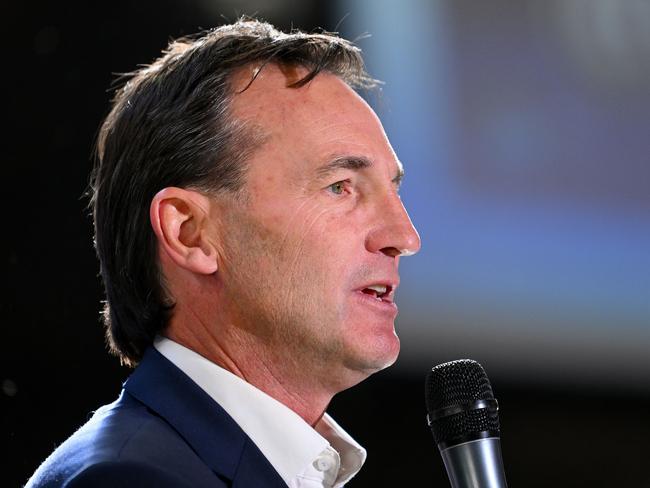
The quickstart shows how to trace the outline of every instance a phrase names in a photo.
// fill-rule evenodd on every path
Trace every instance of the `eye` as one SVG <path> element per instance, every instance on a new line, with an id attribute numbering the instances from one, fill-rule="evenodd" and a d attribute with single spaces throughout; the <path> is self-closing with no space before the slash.
<path id="1" fill-rule="evenodd" d="M 334 194 L 337 195 L 342 195 L 344 192 L 346 187 L 347 181 L 338 181 L 328 186 L 329 191 Z"/>

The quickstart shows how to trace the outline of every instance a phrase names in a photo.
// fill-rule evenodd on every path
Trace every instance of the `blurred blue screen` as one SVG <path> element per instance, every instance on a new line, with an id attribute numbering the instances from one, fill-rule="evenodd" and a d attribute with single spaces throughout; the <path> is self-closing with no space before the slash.
<path id="1" fill-rule="evenodd" d="M 373 34 L 360 41 L 371 74 L 385 82 L 381 93 L 366 96 L 379 115 L 407 174 L 401 195 L 422 238 L 422 252 L 401 262 L 402 285 L 398 291 L 398 331 L 402 341 L 401 368 L 426 367 L 451 359 L 468 356 L 488 364 L 491 372 L 514 379 L 650 389 L 650 102 L 650 2 L 612 2 L 608 0 L 503 1 L 479 2 L 464 0 L 400 2 L 357 0 L 339 3 L 342 33 L 349 38 Z"/>

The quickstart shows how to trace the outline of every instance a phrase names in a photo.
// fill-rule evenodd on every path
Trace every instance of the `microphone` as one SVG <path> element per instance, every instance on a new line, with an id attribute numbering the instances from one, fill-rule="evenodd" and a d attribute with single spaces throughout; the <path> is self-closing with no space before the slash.
<path id="1" fill-rule="evenodd" d="M 461 359 L 436 366 L 428 373 L 425 383 L 425 395 L 428 423 L 441 454 L 452 488 L 507 488 L 500 446 L 500 428 L 498 414 L 498 403 L 494 396 L 491 385 L 483 368 L 478 362 L 468 359 Z"/>

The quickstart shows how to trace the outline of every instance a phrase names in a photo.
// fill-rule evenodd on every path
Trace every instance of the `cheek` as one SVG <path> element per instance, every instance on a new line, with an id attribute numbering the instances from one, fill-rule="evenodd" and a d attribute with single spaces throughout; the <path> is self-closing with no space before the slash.
<path id="1" fill-rule="evenodd" d="M 284 204 L 267 205 L 255 219 L 240 214 L 233 224 L 238 230 L 230 241 L 239 256 L 237 260 L 262 282 L 272 281 L 278 299 L 288 301 L 319 301 L 324 297 L 333 297 L 349 286 L 350 276 L 359 265 L 354 260 L 355 250 L 363 248 L 363 241 L 358 228 L 354 226 L 350 215 L 341 215 L 331 208 L 324 208 L 320 202 L 306 200 L 292 206 Z"/>
<path id="2" fill-rule="evenodd" d="M 292 254 L 296 259 L 300 256 L 313 256 L 316 263 L 326 260 L 330 260 L 339 257 L 340 250 L 352 236 L 343 229 L 343 219 L 327 208 L 311 212 L 306 212 L 302 215 L 297 214 L 293 220 L 293 224 L 283 238 L 283 247 L 287 254 Z"/>
<path id="3" fill-rule="evenodd" d="M 277 232 L 274 231 L 274 221 L 265 226 L 257 219 L 253 219 L 249 212 L 234 212 L 228 216 L 227 226 L 224 235 L 225 247 L 222 265 L 222 269 L 233 283 L 237 283 L 241 286 L 250 286 L 255 283 L 259 283 L 264 289 L 269 287 L 271 282 L 276 280 L 278 269 L 278 257 L 280 249 Z"/>
<path id="4" fill-rule="evenodd" d="M 347 229 L 344 219 L 330 211 L 321 211 L 305 220 L 291 232 L 291 237 L 285 239 L 285 246 L 284 250 L 289 260 L 287 268 L 293 276 L 301 276 L 313 286 L 326 296 L 332 297 L 349 287 L 350 276 L 359 265 L 354 259 L 356 250 L 359 246 L 360 238 L 357 232 L 351 229 Z"/>

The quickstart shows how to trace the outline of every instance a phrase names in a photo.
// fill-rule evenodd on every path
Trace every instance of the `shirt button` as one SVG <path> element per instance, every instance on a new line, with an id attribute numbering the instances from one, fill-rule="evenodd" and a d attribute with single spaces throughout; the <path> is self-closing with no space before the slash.
<path id="1" fill-rule="evenodd" d="M 330 470 L 332 467 L 332 460 L 327 457 L 323 456 L 317 458 L 314 464 L 316 469 L 322 472 Z"/>

